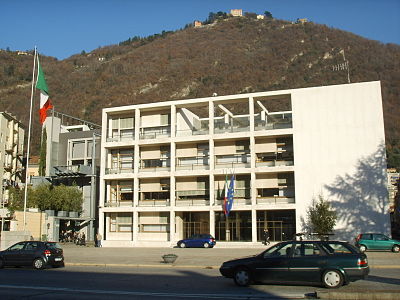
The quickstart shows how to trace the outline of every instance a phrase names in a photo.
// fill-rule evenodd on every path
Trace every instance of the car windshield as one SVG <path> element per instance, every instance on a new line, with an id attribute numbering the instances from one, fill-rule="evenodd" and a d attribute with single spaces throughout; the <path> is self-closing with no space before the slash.
<path id="1" fill-rule="evenodd" d="M 62 247 L 57 243 L 52 243 L 49 242 L 45 243 L 46 247 L 49 249 L 62 249 Z"/>

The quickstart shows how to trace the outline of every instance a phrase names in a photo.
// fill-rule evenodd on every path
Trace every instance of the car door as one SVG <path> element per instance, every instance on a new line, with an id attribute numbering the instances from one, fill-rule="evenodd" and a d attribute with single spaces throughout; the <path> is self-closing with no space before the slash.
<path id="1" fill-rule="evenodd" d="M 271 247 L 270 251 L 266 250 L 262 256 L 256 261 L 252 267 L 254 269 L 255 277 L 255 281 L 272 282 L 286 281 L 287 279 L 289 269 L 288 268 L 290 258 L 291 260 L 292 250 L 292 243 L 281 244 L 281 245 L 275 249 L 276 248 Z"/>
<path id="2" fill-rule="evenodd" d="M 391 249 L 392 245 L 389 238 L 386 236 L 382 234 L 376 234 L 374 235 L 375 245 L 375 249 L 378 250 L 386 250 Z"/>
<path id="3" fill-rule="evenodd" d="M 320 249 L 316 243 L 310 242 L 297 242 L 294 247 L 293 256 L 288 262 L 289 274 L 287 277 L 289 281 L 298 282 L 320 282 L 320 271 L 326 263 L 327 258 L 324 252 Z"/>
<path id="4" fill-rule="evenodd" d="M 23 250 L 25 246 L 25 242 L 21 242 L 16 244 L 15 244 L 4 251 L 3 256 L 6 265 L 21 265 L 22 259 L 22 250 Z"/>
<path id="5" fill-rule="evenodd" d="M 23 250 L 21 250 L 21 263 L 24 265 L 31 265 L 33 261 L 36 256 L 36 252 L 39 251 L 39 247 L 38 242 L 34 241 L 30 241 L 32 242 L 27 242 Z"/>

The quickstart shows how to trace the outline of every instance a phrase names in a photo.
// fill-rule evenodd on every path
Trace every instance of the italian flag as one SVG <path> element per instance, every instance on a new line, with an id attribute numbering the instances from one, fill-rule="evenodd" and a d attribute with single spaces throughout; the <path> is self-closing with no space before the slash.
<path id="1" fill-rule="evenodd" d="M 47 116 L 47 110 L 48 110 L 54 107 L 53 106 L 50 99 L 49 100 L 48 87 L 45 78 L 44 73 L 41 67 L 39 61 L 39 57 L 38 60 L 38 71 L 36 84 L 36 88 L 40 90 L 40 108 L 39 110 L 40 122 L 43 126 L 43 124 Z"/>

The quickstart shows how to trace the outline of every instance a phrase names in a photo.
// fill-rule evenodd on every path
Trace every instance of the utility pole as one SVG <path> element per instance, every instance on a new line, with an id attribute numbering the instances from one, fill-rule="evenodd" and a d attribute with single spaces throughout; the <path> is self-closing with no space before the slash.
<path id="1" fill-rule="evenodd" d="M 343 48 L 339 53 L 341 53 L 343 57 L 343 63 L 340 63 L 332 66 L 332 70 L 335 71 L 347 70 L 347 79 L 348 83 L 351 83 L 350 79 L 349 68 L 349 62 L 345 57 L 345 52 Z"/>

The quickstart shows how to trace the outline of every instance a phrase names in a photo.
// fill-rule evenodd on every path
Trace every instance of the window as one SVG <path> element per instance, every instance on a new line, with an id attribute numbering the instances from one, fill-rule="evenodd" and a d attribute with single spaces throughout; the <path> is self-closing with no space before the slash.
<path id="1" fill-rule="evenodd" d="M 375 240 L 380 241 L 384 241 L 389 239 L 388 237 L 382 234 L 379 234 L 375 235 Z"/>
<path id="2" fill-rule="evenodd" d="M 236 144 L 236 153 L 249 153 L 250 151 L 249 141 L 247 140 L 242 140 L 240 141 L 236 141 L 235 146 Z"/>
<path id="3" fill-rule="evenodd" d="M 85 156 L 85 142 L 83 141 L 72 142 L 72 158 L 84 158 Z"/>
<path id="4" fill-rule="evenodd" d="M 316 256 L 321 255 L 321 252 L 317 245 L 313 243 L 304 243 L 302 244 L 296 244 L 296 246 L 294 252 L 294 257 L 309 256 Z"/>
<path id="5" fill-rule="evenodd" d="M 132 232 L 132 214 L 130 213 L 111 213 L 110 216 L 110 232 Z"/>
<path id="6" fill-rule="evenodd" d="M 327 243 L 320 244 L 324 250 L 330 254 L 344 254 L 342 253 L 350 254 L 354 252 L 350 249 L 350 248 L 343 244 L 339 243 L 337 243 L 327 242 Z"/>

